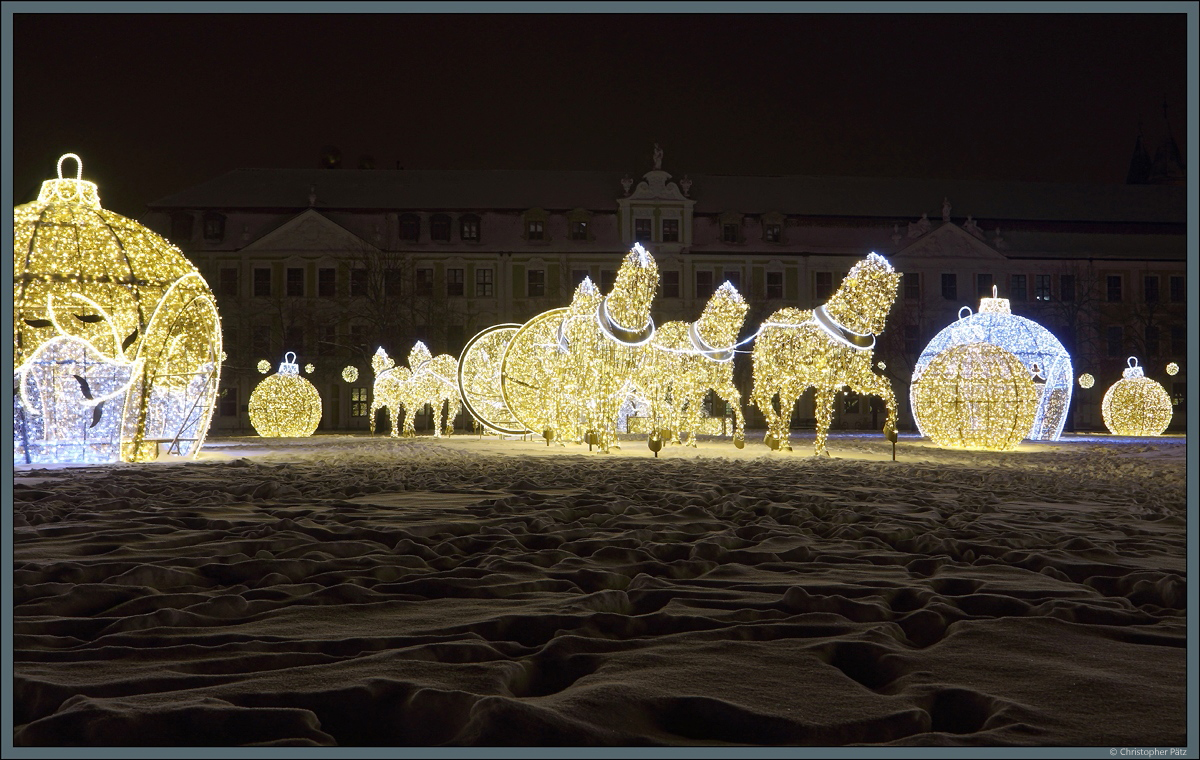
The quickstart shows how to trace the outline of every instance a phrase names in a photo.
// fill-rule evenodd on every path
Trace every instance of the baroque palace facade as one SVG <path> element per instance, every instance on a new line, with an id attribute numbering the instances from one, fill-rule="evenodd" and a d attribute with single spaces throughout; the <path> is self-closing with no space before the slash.
<path id="1" fill-rule="evenodd" d="M 1185 368 L 1187 288 L 1185 186 L 1163 184 L 1087 185 L 779 176 L 672 176 L 656 149 L 654 166 L 638 180 L 616 172 L 242 169 L 156 201 L 143 222 L 178 245 L 200 269 L 218 297 L 227 356 L 213 432 L 252 433 L 246 407 L 264 358 L 275 368 L 293 350 L 324 399 L 323 431 L 366 429 L 372 381 L 370 358 L 380 345 L 400 364 L 418 339 L 436 353 L 457 354 L 475 332 L 494 323 L 519 322 L 568 302 L 575 286 L 586 274 L 607 293 L 624 253 L 638 240 L 654 255 L 662 276 L 654 320 L 694 320 L 716 287 L 730 280 L 751 304 L 743 337 L 780 307 L 811 308 L 822 303 L 853 264 L 874 250 L 904 275 L 889 321 L 876 349 L 899 399 L 901 430 L 913 430 L 907 387 L 916 358 L 931 337 L 994 290 L 1011 301 L 1012 312 L 1039 322 L 1053 332 L 1073 356 L 1075 374 L 1090 373 L 1097 379 L 1091 390 L 1076 389 L 1068 430 L 1103 430 L 1099 401 L 1133 355 L 1176 402 L 1173 431 L 1184 428 L 1185 376 L 1165 373 L 1168 361 Z M 881 428 L 883 408 L 874 401 L 847 396 L 838 401 L 834 429 Z M 751 374 L 749 353 L 738 357 L 734 376 L 748 399 Z M 793 424 L 812 427 L 812 394 L 800 403 Z M 359 379 L 346 382 L 341 370 L 352 364 Z M 747 408 L 748 423 L 761 425 L 761 416 Z"/>

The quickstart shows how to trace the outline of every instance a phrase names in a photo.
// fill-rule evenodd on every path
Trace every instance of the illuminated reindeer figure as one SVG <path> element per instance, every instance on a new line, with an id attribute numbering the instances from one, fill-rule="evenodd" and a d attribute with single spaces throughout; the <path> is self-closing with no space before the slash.
<path id="1" fill-rule="evenodd" d="M 664 430 L 670 430 L 672 443 L 681 443 L 681 434 L 690 433 L 688 446 L 696 446 L 696 432 L 699 427 L 704 396 L 711 389 L 731 406 L 735 415 L 734 443 L 740 448 L 744 440 L 744 419 L 741 407 L 741 395 L 733 381 L 733 361 L 737 336 L 743 325 L 748 308 L 744 299 L 732 284 L 724 282 L 711 297 L 699 319 L 691 323 L 679 321 L 667 322 L 659 327 L 650 345 L 650 349 L 638 372 L 638 385 L 650 403 L 655 433 L 661 435 Z"/>
<path id="2" fill-rule="evenodd" d="M 371 433 L 375 428 L 375 412 L 382 407 L 388 410 L 392 423 L 392 437 L 415 436 L 414 417 L 428 403 L 434 412 L 434 437 L 446 436 L 453 434 L 453 421 L 460 411 L 461 400 L 455 379 L 457 372 L 457 359 L 447 354 L 433 356 L 422 342 L 418 341 L 410 352 L 407 367 L 397 367 L 381 347 L 371 362 L 376 375 L 369 421 Z M 405 412 L 402 434 L 397 423 L 401 411 Z"/>
<path id="3" fill-rule="evenodd" d="M 883 431 L 891 438 L 895 434 L 897 414 L 895 397 L 888 379 L 872 371 L 874 336 L 881 333 L 896 294 L 900 276 L 883 257 L 873 253 L 855 265 L 827 303 L 812 310 L 784 308 L 771 315 L 761 327 L 753 351 L 753 402 L 767 418 L 768 426 L 765 442 L 771 447 L 790 451 L 789 435 L 791 414 L 797 400 L 810 386 L 816 388 L 816 454 L 829 456 L 825 443 L 831 423 L 835 395 L 845 387 L 858 394 L 880 396 L 886 403 L 887 417 Z M 774 410 L 773 398 L 779 396 L 779 411 Z"/>

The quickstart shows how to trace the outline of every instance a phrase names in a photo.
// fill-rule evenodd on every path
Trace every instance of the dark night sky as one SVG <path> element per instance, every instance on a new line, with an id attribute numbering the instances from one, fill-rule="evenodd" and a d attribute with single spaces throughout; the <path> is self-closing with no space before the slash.
<path id="1" fill-rule="evenodd" d="M 14 202 L 31 201 L 63 151 L 82 154 L 87 178 L 99 183 L 104 207 L 137 218 L 146 203 L 238 167 L 317 167 L 322 145 L 337 145 L 349 169 L 368 153 L 379 168 L 442 169 L 502 168 L 599 169 L 639 174 L 650 168 L 653 141 L 663 144 L 665 169 L 674 173 L 857 175 L 1123 183 L 1140 120 L 1150 140 L 1165 134 L 1161 103 L 1169 100 L 1170 128 L 1182 150 L 1186 133 L 1186 16 L 1182 14 L 744 15 L 15 15 L 14 20 Z"/>

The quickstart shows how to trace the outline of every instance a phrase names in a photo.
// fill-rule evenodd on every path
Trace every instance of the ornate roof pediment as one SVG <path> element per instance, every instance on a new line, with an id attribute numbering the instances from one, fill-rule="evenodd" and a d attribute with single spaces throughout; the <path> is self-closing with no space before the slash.
<path id="1" fill-rule="evenodd" d="M 989 244 L 964 230 L 957 224 L 951 222 L 942 224 L 930 232 L 923 235 L 905 247 L 891 255 L 890 259 L 912 259 L 925 258 L 932 259 L 947 258 L 985 260 L 1006 260 L 1006 257 Z"/>
<path id="2" fill-rule="evenodd" d="M 262 237 L 248 244 L 243 250 L 268 251 L 326 251 L 343 249 L 348 247 L 358 249 L 364 246 L 375 248 L 371 243 L 352 233 L 313 209 L 309 209 L 294 217 Z"/>
<path id="3" fill-rule="evenodd" d="M 676 182 L 669 182 L 672 176 L 664 170 L 656 169 L 646 173 L 631 194 L 622 200 L 665 200 L 694 202 L 693 199 L 685 197 Z"/>

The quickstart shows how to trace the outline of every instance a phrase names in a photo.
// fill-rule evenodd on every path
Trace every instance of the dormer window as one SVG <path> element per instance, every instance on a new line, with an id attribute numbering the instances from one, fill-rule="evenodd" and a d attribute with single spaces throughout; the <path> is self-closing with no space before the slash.
<path id="1" fill-rule="evenodd" d="M 545 236 L 545 222 L 541 220 L 528 220 L 526 224 L 526 238 L 531 241 L 538 240 L 536 241 L 544 240 Z"/>
<path id="2" fill-rule="evenodd" d="M 782 229 L 782 225 L 778 224 L 766 224 L 764 231 L 764 239 L 768 242 L 777 243 L 781 241 Z"/>
<path id="3" fill-rule="evenodd" d="M 634 220 L 635 222 L 635 240 L 638 242 L 648 242 L 652 241 L 652 220 L 649 218 L 638 218 Z"/>
<path id="4" fill-rule="evenodd" d="M 576 221 L 571 223 L 571 231 L 570 238 L 574 241 L 588 241 L 588 221 Z"/>
<path id="5" fill-rule="evenodd" d="M 218 243 L 222 241 L 224 236 L 225 222 L 225 217 L 217 213 L 207 213 L 204 218 L 204 237 L 206 242 L 214 243 Z"/>
<path id="6" fill-rule="evenodd" d="M 729 243 L 738 243 L 739 233 L 738 225 L 734 223 L 724 223 L 722 226 L 722 242 Z"/>
<path id="7" fill-rule="evenodd" d="M 399 219 L 399 236 L 402 241 L 407 242 L 418 242 L 420 231 L 420 220 L 418 216 L 414 214 L 404 214 Z"/>
<path id="8" fill-rule="evenodd" d="M 462 241 L 469 242 L 478 242 L 480 238 L 480 221 L 478 216 L 474 215 L 464 215 L 460 220 L 460 237 Z"/>
<path id="9" fill-rule="evenodd" d="M 450 218 L 444 214 L 436 214 L 431 217 L 430 224 L 430 240 L 446 242 L 450 240 Z"/>

